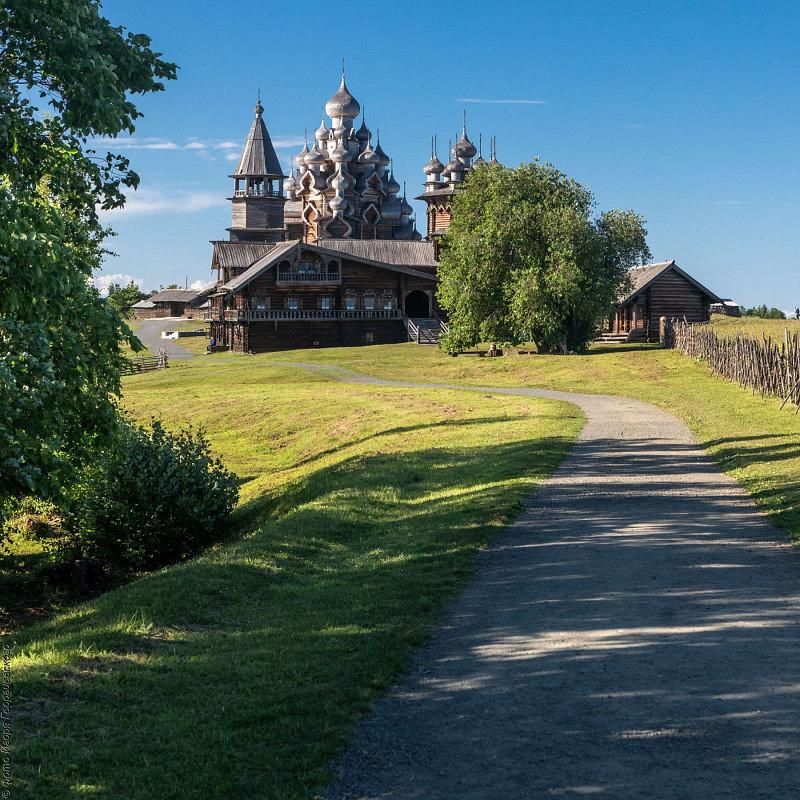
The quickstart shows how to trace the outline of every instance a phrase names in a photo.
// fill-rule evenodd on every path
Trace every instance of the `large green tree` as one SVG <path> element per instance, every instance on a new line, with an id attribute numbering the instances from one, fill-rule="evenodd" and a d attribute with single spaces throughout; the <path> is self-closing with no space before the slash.
<path id="1" fill-rule="evenodd" d="M 593 218 L 594 200 L 591 191 L 551 166 L 534 162 L 512 169 L 495 166 L 483 166 L 470 173 L 463 190 L 454 197 L 452 225 L 444 238 L 440 268 L 439 302 L 449 313 L 449 332 L 443 339 L 443 346 L 453 353 L 482 341 L 517 344 L 524 341 L 534 341 L 541 353 L 583 351 L 604 318 L 609 314 L 627 280 L 628 268 L 649 257 L 643 218 L 631 211 L 611 211 Z"/>
<path id="2" fill-rule="evenodd" d="M 89 143 L 93 137 L 113 137 L 122 132 L 132 133 L 139 113 L 129 96 L 163 90 L 163 80 L 174 78 L 177 68 L 151 49 L 149 37 L 114 26 L 101 15 L 100 3 L 92 0 L 7 0 L 0 8 L 0 495 L 56 495 L 70 472 L 113 432 L 117 416 L 114 399 L 119 390 L 120 342 L 133 337 L 116 310 L 91 287 L 90 280 L 105 254 L 103 241 L 108 233 L 98 218 L 98 210 L 122 206 L 124 187 L 136 187 L 138 179 L 123 156 L 94 153 Z"/>

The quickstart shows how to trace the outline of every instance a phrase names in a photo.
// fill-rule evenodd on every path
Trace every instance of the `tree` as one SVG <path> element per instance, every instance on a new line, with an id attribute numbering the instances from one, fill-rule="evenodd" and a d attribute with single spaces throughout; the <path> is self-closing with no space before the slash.
<path id="1" fill-rule="evenodd" d="M 745 316 L 762 318 L 767 319 L 786 319 L 786 314 L 781 310 L 774 307 L 769 308 L 764 304 L 761 305 L 743 309 L 741 313 Z"/>
<path id="2" fill-rule="evenodd" d="M 107 302 L 115 308 L 124 319 L 128 319 L 132 314 L 132 306 L 147 297 L 132 280 L 126 287 L 116 284 L 111 284 L 109 288 Z"/>
<path id="3" fill-rule="evenodd" d="M 452 224 L 443 242 L 438 298 L 449 314 L 449 330 L 441 344 L 453 353 L 482 341 L 517 343 L 533 340 L 541 352 L 567 352 L 584 350 L 602 321 L 610 314 L 626 281 L 628 268 L 649 257 L 643 218 L 630 211 L 610 211 L 592 220 L 594 201 L 590 191 L 552 166 L 532 163 L 512 169 L 489 165 L 472 171 L 463 190 L 454 197 Z"/>
<path id="4" fill-rule="evenodd" d="M 163 90 L 162 80 L 175 78 L 176 68 L 151 49 L 148 36 L 129 33 L 102 17 L 98 0 L 7 0 L 0 9 L 0 401 L 0 495 L 56 495 L 68 475 L 116 430 L 117 414 L 113 397 L 119 393 L 120 341 L 137 342 L 112 304 L 104 302 L 89 281 L 105 253 L 103 242 L 108 232 L 98 218 L 97 208 L 112 209 L 124 204 L 123 189 L 139 183 L 126 158 L 114 154 L 98 155 L 89 144 L 90 137 L 113 137 L 122 132 L 132 133 L 139 113 L 127 96 Z"/>

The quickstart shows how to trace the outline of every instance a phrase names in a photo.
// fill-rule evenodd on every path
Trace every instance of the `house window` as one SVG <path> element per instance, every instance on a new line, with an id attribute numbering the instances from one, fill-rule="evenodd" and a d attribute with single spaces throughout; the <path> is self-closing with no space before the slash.
<path id="1" fill-rule="evenodd" d="M 250 298 L 251 309 L 259 311 L 265 311 L 269 309 L 269 297 L 256 295 Z"/>
<path id="2" fill-rule="evenodd" d="M 287 297 L 287 310 L 300 310 L 300 301 L 298 297 Z"/>
<path id="3" fill-rule="evenodd" d="M 374 344 L 374 331 L 365 331 L 364 334 L 364 344 Z"/>
<path id="4" fill-rule="evenodd" d="M 364 295 L 364 309 L 370 311 L 374 310 L 375 306 L 375 299 L 374 295 Z"/>
<path id="5" fill-rule="evenodd" d="M 347 296 L 345 299 L 345 306 L 346 310 L 351 311 L 356 310 L 356 296 Z"/>
<path id="6" fill-rule="evenodd" d="M 332 305 L 332 298 L 329 296 L 323 296 L 319 298 L 319 308 L 322 310 L 331 310 L 333 306 Z"/>
<path id="7" fill-rule="evenodd" d="M 383 304 L 382 306 L 384 310 L 390 311 L 396 309 L 396 297 L 389 295 L 384 295 L 383 300 Z"/>

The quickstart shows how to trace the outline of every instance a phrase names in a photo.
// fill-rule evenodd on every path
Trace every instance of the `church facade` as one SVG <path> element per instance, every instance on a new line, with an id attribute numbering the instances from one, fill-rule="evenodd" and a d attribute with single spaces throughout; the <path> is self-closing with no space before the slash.
<path id="1" fill-rule="evenodd" d="M 259 100 L 242 154 L 233 173 L 232 216 L 227 240 L 213 241 L 212 269 L 218 277 L 206 316 L 216 343 L 240 352 L 409 341 L 437 342 L 443 325 L 436 299 L 436 262 L 434 242 L 423 240 L 416 227 L 412 208 L 395 177 L 391 160 L 363 121 L 355 127 L 361 109 L 342 76 L 340 87 L 325 105 L 325 116 L 314 134 L 313 146 L 307 141 L 287 176 L 283 171 L 265 124 L 263 107 Z"/>

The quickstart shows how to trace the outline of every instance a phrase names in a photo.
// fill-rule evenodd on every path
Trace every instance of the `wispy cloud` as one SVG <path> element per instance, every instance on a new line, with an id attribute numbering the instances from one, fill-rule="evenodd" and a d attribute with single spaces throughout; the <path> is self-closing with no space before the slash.
<path id="1" fill-rule="evenodd" d="M 738 200 L 723 200 L 719 201 L 712 201 L 710 205 L 721 206 L 737 206 L 744 205 L 746 201 Z"/>
<path id="2" fill-rule="evenodd" d="M 211 285 L 214 282 L 212 281 L 197 280 L 190 284 L 189 288 L 197 291 L 201 291 Z"/>
<path id="3" fill-rule="evenodd" d="M 91 283 L 100 293 L 104 297 L 108 296 L 109 289 L 112 284 L 116 284 L 125 287 L 132 282 L 141 290 L 144 283 L 142 279 L 126 274 L 115 273 L 107 275 L 99 275 L 92 278 Z"/>
<path id="4" fill-rule="evenodd" d="M 103 217 L 112 217 L 161 213 L 193 213 L 216 207 L 228 206 L 227 199 L 215 193 L 206 191 L 167 191 L 163 189 L 149 188 L 143 188 L 129 195 L 124 208 L 100 212 Z"/>
<path id="5" fill-rule="evenodd" d="M 225 159 L 229 161 L 233 161 L 238 160 L 239 156 L 238 152 L 232 151 L 231 152 L 227 152 L 225 155 Z"/>
<path id="6" fill-rule="evenodd" d="M 282 149 L 298 147 L 302 146 L 305 141 L 304 137 L 297 136 L 288 137 L 273 137 L 272 139 L 274 146 L 278 149 Z"/>
<path id="7" fill-rule="evenodd" d="M 546 101 L 534 99 L 504 99 L 482 98 L 458 98 L 455 102 L 478 104 L 499 104 L 522 105 L 542 105 L 546 104 Z"/>
<path id="8" fill-rule="evenodd" d="M 201 156 L 208 156 L 210 151 L 218 150 L 222 151 L 241 150 L 244 141 L 226 140 L 201 140 L 195 137 L 191 138 L 184 143 L 180 143 L 170 139 L 155 137 L 140 138 L 123 136 L 118 138 L 108 137 L 98 137 L 89 141 L 90 147 L 98 149 L 127 150 L 151 150 L 174 151 L 185 150 L 192 151 Z M 298 136 L 277 136 L 272 139 L 274 146 L 279 149 L 298 147 L 303 144 L 305 138 Z"/>

